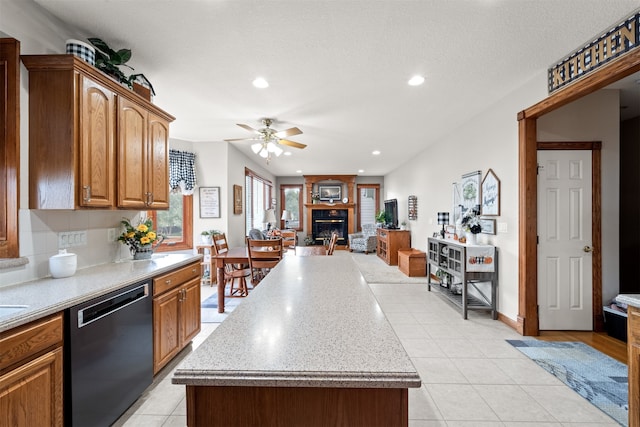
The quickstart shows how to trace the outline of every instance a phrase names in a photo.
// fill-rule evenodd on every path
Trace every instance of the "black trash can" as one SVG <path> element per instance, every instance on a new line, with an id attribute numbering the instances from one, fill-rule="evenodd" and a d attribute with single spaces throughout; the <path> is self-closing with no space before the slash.
<path id="1" fill-rule="evenodd" d="M 627 313 L 606 306 L 603 307 L 604 313 L 605 325 L 608 335 L 622 341 L 627 342 Z"/>

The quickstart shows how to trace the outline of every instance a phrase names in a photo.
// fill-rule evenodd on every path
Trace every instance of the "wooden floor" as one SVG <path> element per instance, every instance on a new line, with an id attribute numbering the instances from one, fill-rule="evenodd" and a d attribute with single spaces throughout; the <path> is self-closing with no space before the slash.
<path id="1" fill-rule="evenodd" d="M 619 340 L 611 337 L 605 333 L 581 331 L 540 331 L 540 336 L 535 338 L 546 341 L 567 341 L 582 342 L 611 357 L 625 364 L 628 364 L 627 346 L 625 342 Z"/>

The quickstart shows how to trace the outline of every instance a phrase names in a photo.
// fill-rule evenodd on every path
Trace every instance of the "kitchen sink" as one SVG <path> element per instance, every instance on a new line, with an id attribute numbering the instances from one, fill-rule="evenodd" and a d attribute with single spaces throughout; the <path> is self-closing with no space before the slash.
<path id="1" fill-rule="evenodd" d="M 26 305 L 4 305 L 0 304 L 0 317 L 15 314 L 28 308 L 28 306 Z"/>

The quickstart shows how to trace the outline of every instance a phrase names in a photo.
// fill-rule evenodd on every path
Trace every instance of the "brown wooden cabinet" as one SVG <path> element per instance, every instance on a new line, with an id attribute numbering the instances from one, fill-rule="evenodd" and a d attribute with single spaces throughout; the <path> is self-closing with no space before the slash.
<path id="1" fill-rule="evenodd" d="M 63 426 L 63 318 L 61 313 L 5 332 L 0 335 L 0 409 L 0 426 Z"/>
<path id="2" fill-rule="evenodd" d="M 118 107 L 118 178 L 119 185 L 118 194 L 118 207 L 130 209 L 168 209 L 169 203 L 168 162 L 168 122 L 156 115 L 150 113 L 140 105 L 123 98 L 119 98 Z"/>
<path id="3" fill-rule="evenodd" d="M 628 377 L 629 391 L 628 395 L 629 407 L 629 427 L 640 427 L 640 308 L 629 305 L 628 310 L 628 345 Z"/>
<path id="4" fill-rule="evenodd" d="M 138 95 L 117 83 L 98 70 L 72 55 L 25 55 L 21 59 L 29 71 L 29 168 L 30 176 L 29 207 L 33 209 L 122 208 L 129 209 L 167 209 L 169 193 L 168 184 L 168 152 L 169 124 L 174 118 Z"/>
<path id="5" fill-rule="evenodd" d="M 411 248 L 411 238 L 410 231 L 406 230 L 392 230 L 380 228 L 379 227 L 377 235 L 378 242 L 377 243 L 377 255 L 389 265 L 398 265 L 398 250 L 400 249 Z"/>
<path id="6" fill-rule="evenodd" d="M 198 261 L 163 275 L 154 278 L 154 295 L 153 306 L 154 328 L 154 375 L 186 346 L 200 330 L 201 326 L 200 289 L 200 267 Z"/>

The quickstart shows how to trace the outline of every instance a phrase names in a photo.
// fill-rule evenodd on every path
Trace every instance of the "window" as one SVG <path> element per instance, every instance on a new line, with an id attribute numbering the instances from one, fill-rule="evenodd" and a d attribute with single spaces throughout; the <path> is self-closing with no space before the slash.
<path id="1" fill-rule="evenodd" d="M 261 177 L 249 169 L 245 167 L 246 221 L 246 229 L 245 234 L 248 234 L 249 230 L 255 228 L 260 230 L 264 229 L 263 220 L 265 210 L 274 207 L 272 204 L 273 191 L 273 187 L 271 182 Z"/>
<path id="2" fill-rule="evenodd" d="M 302 185 L 281 185 L 280 190 L 281 211 L 279 217 L 282 218 L 282 210 L 286 210 L 291 217 L 286 221 L 281 219 L 281 228 L 285 228 L 294 229 L 298 231 L 302 231 L 302 200 L 301 196 L 302 192 Z"/>
<path id="3" fill-rule="evenodd" d="M 362 184 L 357 186 L 358 190 L 358 230 L 361 230 L 361 225 L 366 224 L 375 223 L 375 216 L 380 206 L 379 195 L 380 189 L 379 184 Z"/>
<path id="4" fill-rule="evenodd" d="M 192 195 L 183 195 L 179 190 L 170 192 L 169 209 L 165 211 L 149 211 L 148 215 L 153 221 L 154 226 L 159 234 L 163 235 L 165 238 L 156 251 L 168 251 L 193 249 L 192 221 L 193 215 L 193 199 Z"/>

